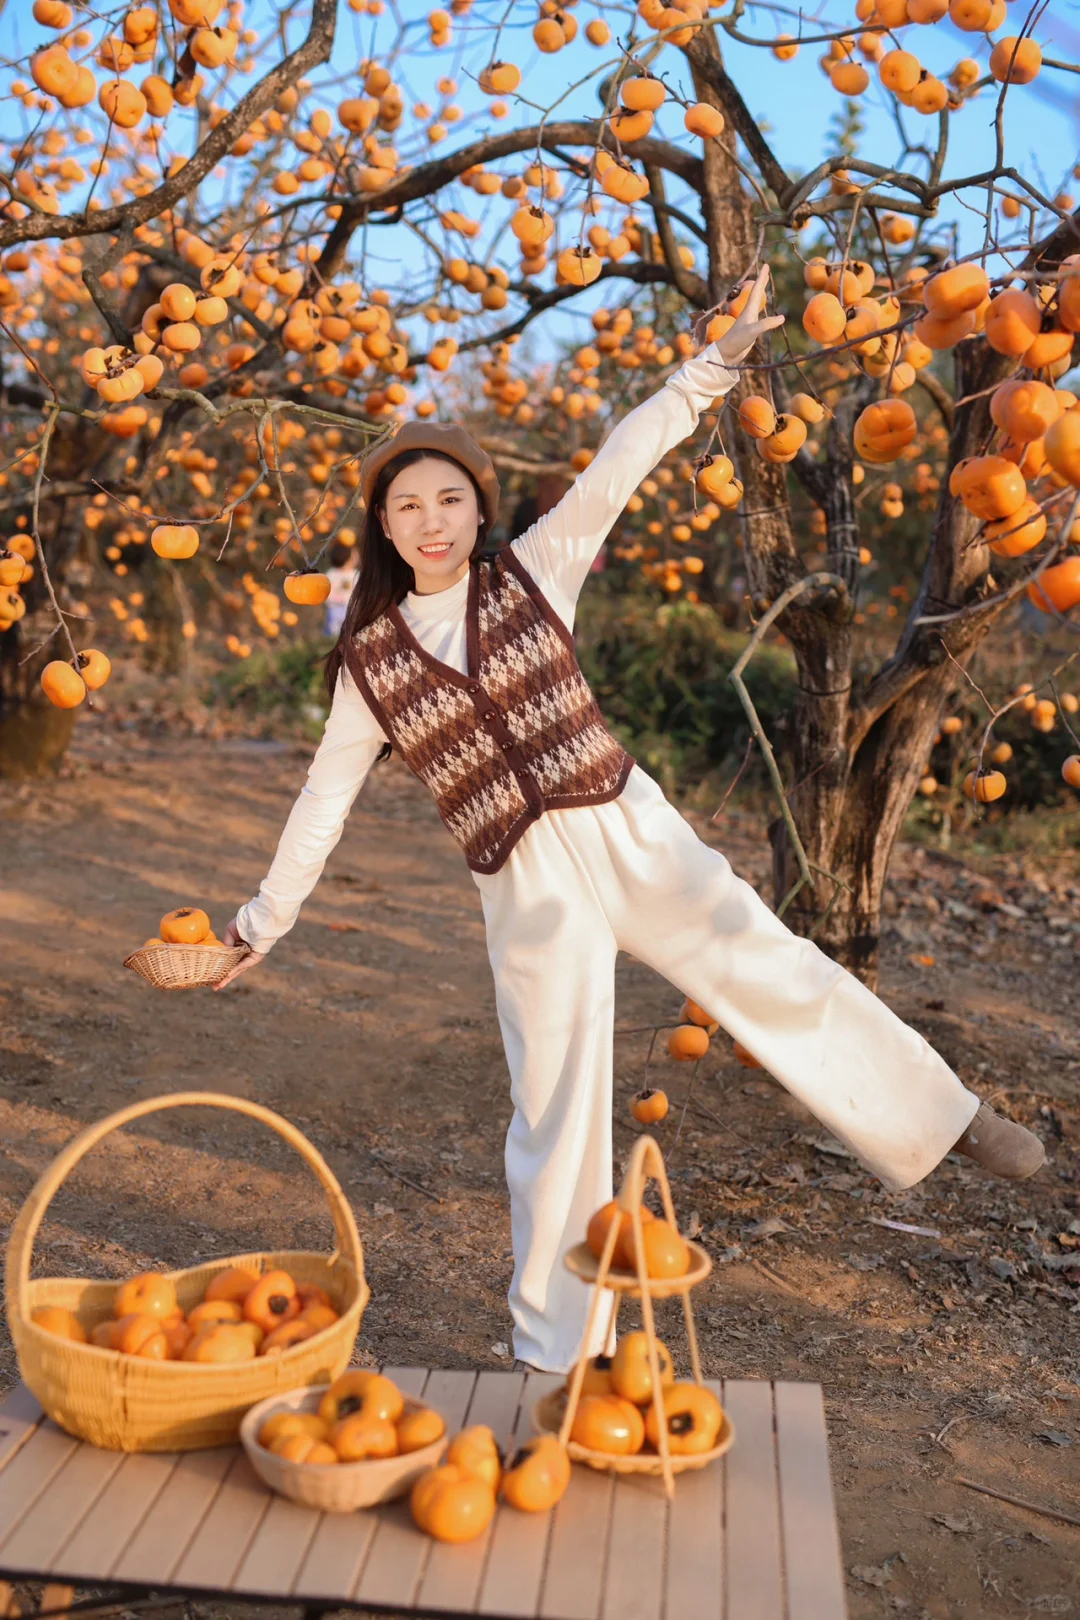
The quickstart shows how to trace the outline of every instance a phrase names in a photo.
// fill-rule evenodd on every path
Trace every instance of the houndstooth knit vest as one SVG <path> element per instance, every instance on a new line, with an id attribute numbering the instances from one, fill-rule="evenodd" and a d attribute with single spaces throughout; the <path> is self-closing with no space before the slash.
<path id="1" fill-rule="evenodd" d="M 357 634 L 355 642 L 362 664 L 361 690 L 394 747 L 434 794 L 441 817 L 476 872 L 490 874 L 502 867 L 518 838 L 548 809 L 600 804 L 618 797 L 634 762 L 609 731 L 578 664 L 572 636 L 509 546 L 471 564 L 466 615 L 467 674 L 439 661 L 420 645 L 395 604 Z"/>

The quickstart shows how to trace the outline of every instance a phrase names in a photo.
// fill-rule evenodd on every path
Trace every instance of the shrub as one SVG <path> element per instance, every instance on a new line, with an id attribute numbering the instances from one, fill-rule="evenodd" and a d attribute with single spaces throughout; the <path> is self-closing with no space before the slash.
<path id="1" fill-rule="evenodd" d="M 328 708 L 323 681 L 323 663 L 330 643 L 327 638 L 315 636 L 257 650 L 249 657 L 224 667 L 213 676 L 210 702 L 254 723 L 256 732 L 276 735 L 286 728 L 313 739 L 319 739 Z"/>
<path id="2" fill-rule="evenodd" d="M 606 595 L 596 592 L 584 597 L 578 622 L 578 651 L 581 664 L 607 720 L 626 747 L 670 795 L 691 790 L 710 773 L 733 775 L 742 761 L 750 734 L 747 717 L 728 675 L 749 638 L 724 626 L 710 607 L 681 601 L 659 605 L 643 597 Z M 787 650 L 766 644 L 758 649 L 746 673 L 746 685 L 775 749 L 782 750 L 796 683 L 795 659 Z M 764 771 L 756 749 L 753 760 L 754 781 L 764 781 Z"/>

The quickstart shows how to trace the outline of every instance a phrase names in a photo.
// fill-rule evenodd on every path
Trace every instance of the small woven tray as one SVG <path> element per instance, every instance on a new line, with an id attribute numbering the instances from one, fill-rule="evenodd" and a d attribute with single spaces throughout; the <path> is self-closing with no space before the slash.
<path id="1" fill-rule="evenodd" d="M 282 1458 L 260 1445 L 256 1436 L 266 1420 L 279 1412 L 315 1412 L 329 1385 L 324 1384 L 270 1397 L 248 1411 L 240 1426 L 240 1438 L 253 1467 L 265 1484 L 290 1499 L 328 1512 L 351 1512 L 396 1499 L 408 1493 L 419 1476 L 438 1463 L 449 1442 L 449 1432 L 427 1446 L 395 1457 L 333 1464 L 305 1464 Z M 421 1410 L 424 1403 L 405 1396 L 405 1411 Z"/>
<path id="2" fill-rule="evenodd" d="M 629 1455 L 615 1455 L 588 1448 L 573 1440 L 567 1440 L 567 1451 L 573 1461 L 583 1463 L 598 1471 L 630 1474 L 663 1475 L 664 1461 L 659 1452 L 643 1451 Z M 725 1454 L 734 1441 L 735 1431 L 730 1419 L 725 1411 L 716 1446 L 706 1452 L 690 1455 L 670 1455 L 670 1466 L 673 1474 L 703 1468 Z M 558 1388 L 538 1400 L 533 1406 L 531 1416 L 534 1429 L 541 1434 L 559 1434 L 566 1408 L 566 1389 Z"/>
<path id="3" fill-rule="evenodd" d="M 125 958 L 123 966 L 133 970 L 155 987 L 164 990 L 176 990 L 215 985 L 249 953 L 247 944 L 233 947 L 196 944 L 163 944 L 157 947 L 143 947 Z"/>
<path id="4" fill-rule="evenodd" d="M 687 1272 L 677 1277 L 648 1279 L 648 1293 L 655 1298 L 663 1298 L 685 1293 L 706 1279 L 712 1269 L 712 1261 L 706 1250 L 693 1241 L 686 1240 L 691 1262 Z M 596 1283 L 601 1271 L 600 1259 L 590 1250 L 587 1243 L 581 1242 L 567 1250 L 563 1258 L 565 1267 L 587 1283 Z M 610 1267 L 603 1277 L 603 1287 L 639 1298 L 641 1293 L 641 1280 L 636 1272 Z"/>

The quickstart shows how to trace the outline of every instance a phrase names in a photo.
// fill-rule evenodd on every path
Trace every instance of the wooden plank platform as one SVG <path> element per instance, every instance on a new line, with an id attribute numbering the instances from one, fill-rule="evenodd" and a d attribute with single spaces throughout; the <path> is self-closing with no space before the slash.
<path id="1" fill-rule="evenodd" d="M 820 1387 L 813 1384 L 732 1380 L 714 1384 L 737 1427 L 736 1442 L 726 1459 L 679 1477 L 671 1504 L 657 1478 L 605 1475 L 575 1466 L 569 1491 L 553 1513 L 533 1516 L 502 1507 L 485 1536 L 458 1548 L 435 1543 L 415 1530 L 405 1501 L 350 1515 L 323 1514 L 279 1498 L 258 1481 L 239 1446 L 184 1454 L 121 1455 L 73 1441 L 46 1418 L 21 1384 L 0 1402 L 0 1579 L 229 1597 L 242 1601 L 448 1616 L 458 1614 L 536 1620 L 846 1620 L 844 1583 Z M 508 1449 L 532 1434 L 531 1406 L 558 1381 L 550 1375 L 386 1367 L 399 1386 L 441 1410 L 452 1432 L 467 1423 L 488 1423 Z"/>

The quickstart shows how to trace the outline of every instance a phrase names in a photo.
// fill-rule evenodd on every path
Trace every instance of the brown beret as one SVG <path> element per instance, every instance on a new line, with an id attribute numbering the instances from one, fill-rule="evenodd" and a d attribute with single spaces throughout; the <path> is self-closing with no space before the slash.
<path id="1" fill-rule="evenodd" d="M 405 452 L 420 449 L 448 457 L 466 468 L 478 485 L 489 530 L 494 524 L 498 513 L 500 494 L 498 478 L 489 456 L 461 426 L 415 419 L 405 423 L 394 436 L 381 442 L 366 455 L 361 464 L 361 492 L 366 506 L 370 506 L 371 497 L 378 475 L 386 464 Z"/>

